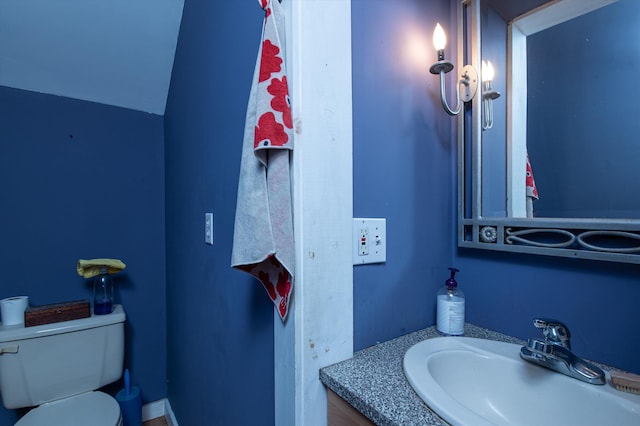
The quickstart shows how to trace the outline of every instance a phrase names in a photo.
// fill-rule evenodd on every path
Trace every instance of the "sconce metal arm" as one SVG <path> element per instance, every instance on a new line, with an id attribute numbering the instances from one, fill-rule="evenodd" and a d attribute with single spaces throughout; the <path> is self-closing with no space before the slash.
<path id="1" fill-rule="evenodd" d="M 494 100 L 500 97 L 500 93 L 492 89 L 492 85 L 490 80 L 483 82 L 482 103 L 482 129 L 485 130 L 491 129 L 493 125 L 493 100 Z"/>
<path id="2" fill-rule="evenodd" d="M 445 75 L 444 71 L 440 71 L 440 91 L 441 103 L 445 111 L 450 115 L 457 115 L 460 111 L 462 106 L 460 100 L 460 85 L 465 84 L 463 79 L 460 80 L 456 86 L 456 94 L 457 104 L 455 110 L 452 110 L 449 106 L 445 96 Z"/>
<path id="3" fill-rule="evenodd" d="M 440 91 L 441 103 L 445 111 L 450 115 L 457 115 L 462 109 L 463 102 L 468 102 L 474 97 L 477 90 L 477 72 L 472 66 L 466 65 L 462 70 L 459 80 L 456 85 L 456 97 L 457 103 L 455 109 L 450 108 L 446 99 L 445 92 L 445 74 L 453 69 L 453 65 L 450 61 L 439 61 L 430 67 L 430 72 L 434 74 L 439 74 L 440 78 Z M 461 97 L 461 86 L 464 86 L 464 90 Z"/>

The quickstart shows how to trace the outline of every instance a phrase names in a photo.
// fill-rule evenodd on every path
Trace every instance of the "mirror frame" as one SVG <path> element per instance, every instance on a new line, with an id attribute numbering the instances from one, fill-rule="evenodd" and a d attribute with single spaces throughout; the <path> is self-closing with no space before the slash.
<path id="1" fill-rule="evenodd" d="M 458 117 L 458 246 L 462 247 L 542 255 L 640 264 L 640 219 L 533 218 L 495 217 L 484 217 L 482 213 L 482 141 L 481 110 L 482 95 L 478 94 L 471 102 L 471 107 Z M 512 174 L 520 174 L 524 177 L 526 158 L 517 150 L 518 142 L 523 147 L 522 138 L 526 138 L 526 77 L 523 84 L 522 71 L 515 71 L 513 63 L 526 63 L 526 36 L 535 32 L 533 28 L 543 29 L 543 25 L 551 26 L 600 7 L 617 0 L 555 0 L 514 19 L 509 25 L 508 49 L 507 104 L 507 171 L 508 181 Z M 480 74 L 481 70 L 481 29 L 480 0 L 461 0 L 458 10 L 458 64 L 470 63 Z M 525 94 L 517 97 L 512 96 L 514 88 L 524 88 Z M 514 190 L 507 184 L 507 191 L 513 194 Z M 560 17 L 550 22 L 550 16 Z M 524 185 L 520 193 L 524 194 Z M 516 164 L 519 171 L 514 171 Z"/>

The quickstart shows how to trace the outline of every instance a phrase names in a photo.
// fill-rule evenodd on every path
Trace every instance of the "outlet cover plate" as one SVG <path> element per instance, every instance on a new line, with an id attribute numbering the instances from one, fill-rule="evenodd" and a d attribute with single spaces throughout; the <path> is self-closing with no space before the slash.
<path id="1" fill-rule="evenodd" d="M 382 263 L 386 262 L 386 219 L 382 218 L 353 218 L 353 265 L 357 265 L 375 263 Z"/>

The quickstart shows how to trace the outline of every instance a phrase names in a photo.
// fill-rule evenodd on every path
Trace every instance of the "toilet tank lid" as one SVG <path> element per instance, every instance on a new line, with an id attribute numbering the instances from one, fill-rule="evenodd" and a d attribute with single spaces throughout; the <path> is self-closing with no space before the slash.
<path id="1" fill-rule="evenodd" d="M 23 340 L 57 334 L 104 326 L 124 322 L 126 318 L 125 313 L 121 305 L 115 305 L 112 314 L 96 315 L 92 313 L 91 317 L 36 326 L 29 327 L 25 327 L 21 324 L 8 326 L 0 325 L 0 343 Z"/>

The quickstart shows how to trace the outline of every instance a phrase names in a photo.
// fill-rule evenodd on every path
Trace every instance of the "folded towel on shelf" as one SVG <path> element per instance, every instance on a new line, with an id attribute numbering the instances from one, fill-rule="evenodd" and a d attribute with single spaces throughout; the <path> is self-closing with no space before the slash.
<path id="1" fill-rule="evenodd" d="M 277 309 L 282 321 L 286 318 L 293 287 L 295 258 L 294 251 L 290 174 L 290 153 L 293 148 L 293 128 L 284 55 L 284 18 L 278 1 L 258 0 L 265 12 L 261 42 L 248 103 L 239 178 L 231 266 L 249 273 L 261 282 Z"/>
<path id="2" fill-rule="evenodd" d="M 126 266 L 121 260 L 106 258 L 97 258 L 88 260 L 82 259 L 78 260 L 77 267 L 77 274 L 86 278 L 90 278 L 99 275 L 103 267 L 107 267 L 108 274 L 114 274 L 123 270 Z"/>

